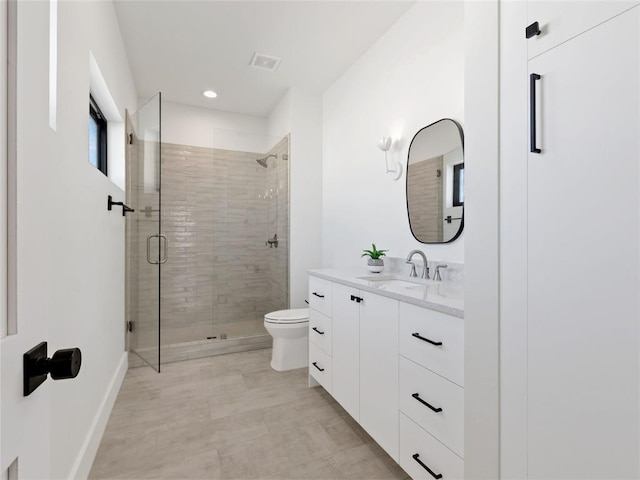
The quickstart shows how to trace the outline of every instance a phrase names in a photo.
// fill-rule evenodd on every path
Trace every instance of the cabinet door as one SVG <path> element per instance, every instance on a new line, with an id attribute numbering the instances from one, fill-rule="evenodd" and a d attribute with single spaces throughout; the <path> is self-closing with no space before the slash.
<path id="1" fill-rule="evenodd" d="M 334 283 L 332 292 L 333 302 L 333 343 L 332 352 L 334 370 L 333 375 L 333 396 L 354 419 L 359 420 L 359 316 L 360 304 L 350 298 L 360 296 L 359 290 Z"/>
<path id="2" fill-rule="evenodd" d="M 360 305 L 360 424 L 385 450 L 394 460 L 398 461 L 398 301 L 377 295 L 361 293 L 363 301 Z"/>
<path id="3" fill-rule="evenodd" d="M 542 75 L 537 87 L 541 154 L 528 154 L 528 461 L 529 478 L 607 478 L 638 478 L 638 358 L 639 184 L 639 34 L 638 9 L 631 10 L 529 61 L 529 72 Z"/>
<path id="4" fill-rule="evenodd" d="M 590 29 L 639 4 L 638 0 L 612 0 L 586 1 L 566 0 L 562 1 L 554 0 L 530 0 L 527 5 L 529 24 L 538 21 L 542 33 L 529 39 L 528 44 L 529 59 L 534 57 Z"/>

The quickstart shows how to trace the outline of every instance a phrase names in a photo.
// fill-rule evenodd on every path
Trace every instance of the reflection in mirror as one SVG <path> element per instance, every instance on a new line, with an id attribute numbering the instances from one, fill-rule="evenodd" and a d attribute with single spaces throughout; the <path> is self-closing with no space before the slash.
<path id="1" fill-rule="evenodd" d="M 422 243 L 447 243 L 453 241 L 461 234 L 464 224 L 463 214 L 464 204 L 464 160 L 462 127 L 455 121 L 450 119 L 442 119 L 418 131 L 414 137 L 409 148 L 407 164 L 407 208 L 411 230 L 415 238 Z"/>

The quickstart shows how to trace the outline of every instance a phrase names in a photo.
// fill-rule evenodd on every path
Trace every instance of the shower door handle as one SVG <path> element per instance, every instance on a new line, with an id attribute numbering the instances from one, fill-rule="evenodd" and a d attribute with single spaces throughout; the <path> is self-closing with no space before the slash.
<path id="1" fill-rule="evenodd" d="M 152 234 L 147 237 L 147 249 L 146 253 L 147 257 L 147 262 L 150 264 L 155 265 L 159 264 L 159 262 L 155 262 L 151 260 L 151 239 L 157 236 L 156 234 Z"/>
<path id="2" fill-rule="evenodd" d="M 168 242 L 166 235 L 162 234 L 152 234 L 147 237 L 147 262 L 153 265 L 157 265 L 165 263 L 168 259 L 168 250 L 167 246 Z M 158 238 L 159 244 L 163 242 L 159 239 L 164 238 L 164 246 L 163 250 L 164 250 L 162 258 L 158 258 L 158 261 L 152 261 L 151 256 L 151 239 Z"/>
<path id="3" fill-rule="evenodd" d="M 159 264 L 163 264 L 167 262 L 168 258 L 168 239 L 166 235 L 164 234 L 160 234 L 158 235 L 159 241 L 159 243 L 162 243 L 163 247 L 162 252 L 163 250 L 163 257 L 159 260 Z M 163 243 L 161 240 L 162 238 L 164 241 Z"/>

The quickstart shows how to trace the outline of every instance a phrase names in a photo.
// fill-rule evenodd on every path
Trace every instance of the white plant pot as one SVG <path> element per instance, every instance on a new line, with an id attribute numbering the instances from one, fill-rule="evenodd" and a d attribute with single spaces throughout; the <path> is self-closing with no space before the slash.
<path id="1" fill-rule="evenodd" d="M 382 272 L 384 268 L 384 264 L 382 259 L 369 259 L 367 265 L 368 270 L 373 273 L 378 273 Z"/>

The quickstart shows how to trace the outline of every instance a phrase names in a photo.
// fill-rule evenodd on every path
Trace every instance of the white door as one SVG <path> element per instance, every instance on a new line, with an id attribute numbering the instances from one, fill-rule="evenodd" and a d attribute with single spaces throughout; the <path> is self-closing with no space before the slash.
<path id="1" fill-rule="evenodd" d="M 17 164 L 12 153 L 6 157 L 5 143 L 1 141 L 2 163 L 0 171 L 5 172 L 9 162 L 9 179 L 3 175 L 0 184 L 2 239 L 2 269 L 0 276 L 4 279 L 9 268 L 8 293 L 4 287 L 0 310 L 0 319 L 2 335 L 0 342 L 0 479 L 50 479 L 50 378 L 27 398 L 23 394 L 23 354 L 49 336 L 48 314 L 52 299 L 48 296 L 49 256 L 55 253 L 47 249 L 47 210 L 39 200 L 36 192 L 42 192 L 47 184 L 47 173 L 34 171 L 38 166 L 24 159 L 37 159 L 52 160 L 49 145 L 54 134 L 48 127 L 48 92 L 45 88 L 29 91 L 20 87 L 20 76 L 29 74 L 47 77 L 47 61 L 41 56 L 42 47 L 37 37 L 33 42 L 9 43 L 9 66 L 7 75 L 7 53 L 5 43 L 1 42 L 2 92 L 9 90 L 9 102 L 1 104 L 0 116 L 5 120 L 8 109 L 10 116 L 8 125 L 2 124 L 3 135 L 9 130 L 10 153 L 17 144 Z M 10 39 L 15 35 L 15 27 L 22 28 L 27 20 L 46 26 L 49 21 L 49 2 L 2 2 L 2 38 L 6 38 L 6 7 L 18 8 L 17 24 L 10 20 Z M 26 114 L 16 120 L 11 106 L 16 104 L 31 106 L 20 110 Z M 7 256 L 7 209 L 10 217 L 9 237 L 14 238 Z M 29 139 L 30 126 L 48 134 Z M 12 225 L 14 218 L 18 218 L 17 231 Z M 9 206 L 5 203 L 9 186 Z M 12 200 L 15 186 L 16 201 Z M 16 54 L 20 62 L 16 68 Z M 12 79 L 7 87 L 6 78 Z"/>
<path id="2" fill-rule="evenodd" d="M 639 85 L 639 20 L 637 8 L 584 33 L 529 61 L 529 74 L 541 75 L 535 83 L 538 128 L 537 143 L 542 152 L 528 154 L 528 473 L 529 478 L 548 479 L 584 478 L 615 479 L 638 478 L 639 372 L 638 365 L 639 275 Z"/>

